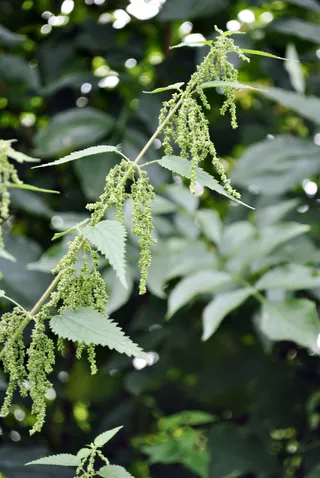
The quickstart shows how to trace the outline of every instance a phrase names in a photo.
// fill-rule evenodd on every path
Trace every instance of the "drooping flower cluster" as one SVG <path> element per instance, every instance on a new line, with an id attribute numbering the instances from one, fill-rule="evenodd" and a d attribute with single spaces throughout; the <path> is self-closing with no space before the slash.
<path id="1" fill-rule="evenodd" d="M 218 35 L 216 40 L 210 47 L 210 51 L 201 64 L 197 67 L 197 71 L 193 74 L 184 91 L 174 94 L 170 100 L 165 102 L 159 118 L 160 125 L 172 109 L 177 109 L 164 128 L 164 139 L 163 144 L 166 155 L 173 154 L 173 143 L 179 147 L 181 156 L 186 159 L 190 159 L 190 190 L 195 193 L 196 169 L 200 163 L 210 155 L 214 166 L 228 193 L 236 197 L 240 196 L 231 186 L 224 169 L 217 155 L 215 147 L 210 137 L 209 124 L 204 111 L 211 108 L 204 92 L 203 83 L 212 81 L 233 82 L 238 82 L 238 71 L 228 59 L 228 54 L 232 52 L 238 54 L 241 59 L 249 61 L 240 48 L 236 46 L 231 38 L 216 28 Z M 235 99 L 236 87 L 224 86 L 225 100 L 219 112 L 223 115 L 229 110 L 231 117 L 231 124 L 233 128 L 237 127 Z"/>
<path id="2" fill-rule="evenodd" d="M 9 162 L 8 157 L 8 151 L 10 147 L 11 142 L 9 141 L 0 140 L 0 247 L 4 247 L 2 235 L 2 224 L 7 220 L 9 216 L 10 198 L 10 194 L 8 190 L 8 184 L 12 183 L 17 184 L 22 184 L 22 181 L 18 177 L 17 172 L 14 166 Z"/>

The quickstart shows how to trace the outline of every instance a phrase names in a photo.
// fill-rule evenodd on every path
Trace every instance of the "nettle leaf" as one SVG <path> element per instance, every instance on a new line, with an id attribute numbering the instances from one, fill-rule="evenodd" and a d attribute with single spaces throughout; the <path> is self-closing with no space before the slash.
<path id="1" fill-rule="evenodd" d="M 98 446 L 96 447 L 101 447 L 103 446 L 115 436 L 115 435 L 124 427 L 120 426 L 113 429 L 107 431 L 97 436 L 94 441 L 94 445 Z"/>
<path id="2" fill-rule="evenodd" d="M 87 448 L 81 448 L 77 453 L 77 457 L 81 459 L 86 458 L 91 454 L 91 450 Z"/>
<path id="3" fill-rule="evenodd" d="M 211 81 L 201 84 L 202 88 L 228 88 L 243 89 L 247 89 L 259 91 L 263 91 L 264 90 L 245 84 L 239 83 L 239 82 L 219 81 Z"/>
<path id="4" fill-rule="evenodd" d="M 172 84 L 165 87 L 161 87 L 151 91 L 143 91 L 143 93 L 150 94 L 154 94 L 159 93 L 170 90 L 177 89 L 179 89 L 186 83 L 182 82 L 177 82 L 179 83 Z"/>
<path id="5" fill-rule="evenodd" d="M 251 288 L 245 288 L 247 289 L 242 289 L 217 295 L 204 309 L 202 318 L 203 326 L 203 331 L 202 340 L 205 341 L 209 339 L 215 332 L 221 323 L 224 318 L 234 309 L 240 306 L 255 290 Z"/>
<path id="6" fill-rule="evenodd" d="M 317 354 L 320 354 L 319 340 L 320 332 L 320 323 L 316 307 L 316 303 L 306 299 L 298 300 L 294 299 L 281 303 L 273 303 L 269 301 L 264 301 L 261 314 L 261 318 L 259 324 L 261 329 L 266 336 L 272 340 L 277 341 L 285 340 L 294 342 L 297 344 L 308 348 Z"/>
<path id="7" fill-rule="evenodd" d="M 48 465 L 67 466 L 78 467 L 81 463 L 81 462 L 80 458 L 74 455 L 70 454 L 57 454 L 59 455 L 54 455 L 47 457 L 41 458 L 28 463 L 25 465 Z"/>
<path id="8" fill-rule="evenodd" d="M 250 206 L 235 198 L 226 192 L 224 188 L 209 174 L 203 170 L 199 166 L 196 170 L 196 179 L 198 183 L 227 197 L 230 199 L 251 209 L 255 209 Z M 189 179 L 190 177 L 190 162 L 178 156 L 164 156 L 158 163 L 163 167 L 179 175 Z"/>
<path id="9" fill-rule="evenodd" d="M 0 248 L 0 258 L 1 258 L 12 261 L 12 262 L 16 262 L 16 258 L 8 252 L 3 248 Z"/>
<path id="10" fill-rule="evenodd" d="M 247 49 L 241 48 L 242 52 L 248 54 L 252 54 L 254 55 L 266 57 L 276 59 L 283 60 L 285 61 L 289 59 L 281 57 L 280 57 L 270 53 L 262 51 L 257 50 Z"/>
<path id="11" fill-rule="evenodd" d="M 107 478 L 134 478 L 126 469 L 120 466 L 116 465 L 107 465 L 100 468 L 100 469 L 97 473 L 100 477 Z"/>
<path id="12" fill-rule="evenodd" d="M 7 152 L 7 156 L 13 159 L 14 159 L 20 163 L 27 162 L 37 162 L 42 161 L 38 158 L 33 158 L 21 152 L 15 150 L 11 148 L 8 148 Z"/>
<path id="13" fill-rule="evenodd" d="M 297 290 L 317 288 L 320 287 L 320 275 L 318 271 L 310 267 L 296 264 L 289 264 L 287 265 L 275 268 L 264 275 L 255 285 L 256 288 L 261 290 L 268 289 L 272 289 Z"/>
<path id="14" fill-rule="evenodd" d="M 8 188 L 20 189 L 33 191 L 36 192 L 46 193 L 55 194 L 60 194 L 60 192 L 59 191 L 51 190 L 46 189 L 37 187 L 32 185 L 26 184 L 7 183 L 6 186 Z"/>
<path id="15" fill-rule="evenodd" d="M 71 228 L 62 232 L 54 234 L 52 241 L 62 237 L 69 234 L 73 232 L 79 231 L 80 233 L 80 228 L 82 227 L 89 222 L 90 219 L 88 218 L 76 224 Z"/>
<path id="16" fill-rule="evenodd" d="M 196 214 L 196 218 L 198 219 L 200 227 L 203 231 L 204 234 L 208 239 L 217 244 L 219 243 L 222 231 L 222 223 L 218 214 L 217 211 L 210 209 L 200 209 Z"/>
<path id="17" fill-rule="evenodd" d="M 192 47 L 197 46 L 197 47 L 205 45 L 210 45 L 214 42 L 211 40 L 202 40 L 204 41 L 190 42 L 183 42 L 176 45 L 171 46 L 170 49 L 174 49 L 184 47 Z"/>
<path id="18" fill-rule="evenodd" d="M 225 272 L 221 271 L 215 271 L 207 270 L 198 272 L 181 280 L 171 293 L 168 300 L 168 311 L 167 315 L 169 319 L 181 308 L 192 300 L 192 298 L 200 294 L 212 293 L 216 290 L 225 285 L 230 284 L 233 282 L 232 276 Z"/>
<path id="19" fill-rule="evenodd" d="M 130 338 L 126 336 L 122 330 L 118 325 L 108 318 L 107 314 L 101 314 L 93 309 L 86 307 L 80 307 L 75 310 L 67 309 L 63 310 L 60 314 L 51 318 L 50 323 L 50 327 L 54 333 L 63 338 L 76 342 L 83 342 L 88 345 L 93 344 L 105 346 L 116 350 L 129 356 L 139 357 L 149 361 L 148 355 L 142 351 L 142 349 L 132 342 Z"/>
<path id="20" fill-rule="evenodd" d="M 125 255 L 126 239 L 126 230 L 123 224 L 115 220 L 105 220 L 100 222 L 97 226 L 87 226 L 82 230 L 82 234 L 109 260 L 110 264 L 116 272 L 119 279 L 123 285 L 123 286 L 127 288 Z"/>
<path id="21" fill-rule="evenodd" d="M 32 169 L 41 168 L 51 166 L 58 165 L 70 162 L 79 159 L 89 156 L 103 153 L 112 152 L 118 152 L 120 155 L 120 152 L 118 148 L 114 146 L 105 145 L 96 146 L 87 148 L 83 150 L 74 152 L 58 160 L 45 164 L 33 167 Z"/>

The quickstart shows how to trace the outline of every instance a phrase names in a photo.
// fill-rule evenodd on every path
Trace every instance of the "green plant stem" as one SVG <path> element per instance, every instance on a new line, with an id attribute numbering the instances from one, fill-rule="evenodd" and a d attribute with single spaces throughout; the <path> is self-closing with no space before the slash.
<path id="1" fill-rule="evenodd" d="M 54 279 L 40 298 L 29 313 L 27 317 L 23 321 L 15 332 L 12 338 L 14 341 L 21 335 L 23 331 L 33 318 L 54 289 L 60 280 L 62 275 L 62 270 Z M 6 350 L 6 346 L 4 346 L 0 353 L 0 361 L 4 355 Z"/>

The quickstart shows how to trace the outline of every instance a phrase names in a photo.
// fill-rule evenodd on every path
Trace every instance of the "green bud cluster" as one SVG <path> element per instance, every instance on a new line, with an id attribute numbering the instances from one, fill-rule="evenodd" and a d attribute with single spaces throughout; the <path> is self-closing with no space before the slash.
<path id="1" fill-rule="evenodd" d="M 242 60 L 249 61 L 240 48 L 236 46 L 231 38 L 220 30 L 216 28 L 218 36 L 211 46 L 208 54 L 192 76 L 185 89 L 174 94 L 170 100 L 164 103 L 159 119 L 160 125 L 175 107 L 176 109 L 164 128 L 164 139 L 163 144 L 166 155 L 173 154 L 173 143 L 179 147 L 181 158 L 190 159 L 190 192 L 195 193 L 196 169 L 201 162 L 210 156 L 218 175 L 222 181 L 227 192 L 235 197 L 240 197 L 239 193 L 232 188 L 226 174 L 222 164 L 217 156 L 215 147 L 210 137 L 209 123 L 205 115 L 205 110 L 210 109 L 210 105 L 203 90 L 203 82 L 214 81 L 238 82 L 238 71 L 228 60 L 228 53 L 237 53 Z M 229 110 L 231 117 L 231 124 L 233 128 L 237 128 L 235 97 L 235 88 L 228 86 L 224 88 L 225 100 L 220 110 L 222 116 Z"/>
<path id="2" fill-rule="evenodd" d="M 9 216 L 10 198 L 10 194 L 8 190 L 8 184 L 11 183 L 18 184 L 22 184 L 22 181 L 18 177 L 17 172 L 14 166 L 9 162 L 7 153 L 11 143 L 10 141 L 0 140 L 0 247 L 4 247 L 2 235 L 2 224 L 7 220 Z"/>
<path id="3" fill-rule="evenodd" d="M 151 202 L 155 201 L 155 195 L 153 187 L 149 182 L 149 179 L 146 171 L 140 170 L 139 173 L 139 177 L 132 185 L 131 192 L 133 203 L 133 227 L 132 231 L 138 238 L 141 250 L 139 263 L 140 273 L 140 287 L 139 285 L 140 294 L 146 293 L 146 284 L 149 267 L 151 263 L 151 247 L 156 241 L 152 234 L 154 230 L 151 206 Z"/>

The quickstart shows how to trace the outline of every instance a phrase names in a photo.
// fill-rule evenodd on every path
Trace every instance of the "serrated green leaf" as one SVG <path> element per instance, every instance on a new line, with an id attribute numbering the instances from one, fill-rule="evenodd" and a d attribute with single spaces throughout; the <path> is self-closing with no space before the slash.
<path id="1" fill-rule="evenodd" d="M 261 329 L 266 336 L 272 340 L 277 341 L 285 340 L 294 342 L 299 345 L 308 348 L 317 354 L 320 354 L 320 323 L 315 302 L 304 299 L 299 300 L 293 299 L 286 302 L 279 303 L 275 303 L 268 301 L 264 301 L 261 313 L 261 318 L 259 324 Z"/>
<path id="2" fill-rule="evenodd" d="M 244 89 L 248 89 L 258 91 L 263 91 L 262 89 L 254 87 L 250 85 L 244 84 L 238 82 L 222 81 L 218 81 L 214 80 L 216 81 L 210 81 L 202 84 L 201 87 L 204 88 L 225 88 Z"/>
<path id="3" fill-rule="evenodd" d="M 25 464 L 28 465 L 48 465 L 67 466 L 78 467 L 81 463 L 81 462 L 80 458 L 74 455 L 68 454 L 57 454 L 59 455 L 54 455 L 47 457 L 41 458 Z"/>
<path id="4" fill-rule="evenodd" d="M 204 41 L 192 42 L 183 42 L 176 45 L 171 46 L 170 49 L 174 49 L 184 47 L 189 47 L 205 45 L 210 45 L 214 42 L 211 40 L 202 40 Z"/>
<path id="5" fill-rule="evenodd" d="M 200 184 L 225 196 L 234 201 L 251 209 L 255 209 L 250 206 L 235 198 L 226 192 L 224 188 L 209 174 L 203 170 L 199 166 L 196 170 L 196 179 Z M 178 156 L 164 156 L 158 163 L 163 167 L 186 178 L 190 179 L 190 163 L 186 160 Z"/>
<path id="6" fill-rule="evenodd" d="M 174 288 L 169 296 L 168 303 L 168 310 L 167 317 L 170 318 L 181 308 L 192 300 L 196 296 L 200 294 L 206 294 L 215 292 L 216 290 L 225 285 L 230 284 L 233 282 L 232 276 L 225 272 L 221 271 L 215 271 L 207 270 L 198 272 L 181 280 L 175 288 Z"/>
<path id="7" fill-rule="evenodd" d="M 15 150 L 9 147 L 7 151 L 7 156 L 8 156 L 13 159 L 14 159 L 20 163 L 27 162 L 37 162 L 42 161 L 38 158 L 33 158 L 21 152 Z"/>
<path id="8" fill-rule="evenodd" d="M 78 231 L 80 232 L 80 228 L 82 227 L 89 222 L 90 219 L 88 218 L 78 223 L 71 228 L 65 231 L 58 233 L 54 234 L 52 241 L 53 241 L 66 235 L 73 232 Z"/>
<path id="9" fill-rule="evenodd" d="M 134 478 L 126 469 L 120 466 L 116 465 L 107 465 L 103 467 L 96 473 L 101 477 L 106 478 Z"/>
<path id="10" fill-rule="evenodd" d="M 94 441 L 94 445 L 98 446 L 96 447 L 101 447 L 103 446 L 115 436 L 123 427 L 124 426 L 120 426 L 113 429 L 107 431 L 97 436 Z"/>
<path id="11" fill-rule="evenodd" d="M 117 324 L 110 320 L 106 314 L 101 314 L 93 309 L 85 307 L 80 307 L 75 310 L 67 309 L 63 310 L 60 314 L 51 318 L 50 323 L 50 327 L 54 333 L 63 338 L 76 342 L 83 342 L 88 345 L 93 344 L 105 346 L 116 350 L 129 356 L 140 357 L 149 361 L 148 355 L 142 351 L 140 347 L 133 343 L 131 339 L 125 335 L 121 328 Z"/>
<path id="12" fill-rule="evenodd" d="M 203 327 L 203 331 L 202 340 L 205 341 L 209 339 L 215 332 L 227 314 L 228 314 L 234 309 L 242 304 L 254 291 L 254 289 L 249 288 L 245 289 L 242 289 L 217 295 L 208 305 L 204 308 L 202 317 Z"/>
<path id="13" fill-rule="evenodd" d="M 51 190 L 46 189 L 37 187 L 32 185 L 26 184 L 22 183 L 24 184 L 7 183 L 6 186 L 8 188 L 20 189 L 34 191 L 34 192 L 49 193 L 56 194 L 60 194 L 60 192 L 59 191 Z"/>
<path id="14" fill-rule="evenodd" d="M 254 55 L 266 57 L 276 59 L 287 61 L 289 59 L 281 57 L 280 57 L 270 53 L 257 50 L 247 49 L 241 48 L 241 49 L 243 53 L 252 54 Z"/>
<path id="15" fill-rule="evenodd" d="M 318 271 L 310 267 L 296 264 L 288 264 L 288 265 L 277 267 L 266 273 L 255 285 L 256 288 L 261 290 L 270 289 L 298 290 L 311 289 L 320 287 L 320 275 Z"/>
<path id="16" fill-rule="evenodd" d="M 91 454 L 91 450 L 87 448 L 81 448 L 77 453 L 77 457 L 80 458 L 81 461 L 82 459 L 87 457 Z"/>
<path id="17" fill-rule="evenodd" d="M 185 83 L 183 82 L 179 82 L 174 84 L 169 85 L 166 87 L 157 88 L 157 89 L 150 91 L 143 91 L 143 93 L 150 94 L 154 94 L 170 90 L 176 89 L 180 89 Z"/>
<path id="18" fill-rule="evenodd" d="M 45 164 L 33 167 L 32 169 L 41 168 L 45 167 L 58 165 L 66 163 L 89 156 L 103 153 L 112 152 L 116 152 L 121 154 L 117 147 L 113 146 L 105 145 L 96 146 L 87 148 L 83 150 L 74 152 L 58 160 Z"/>
<path id="19" fill-rule="evenodd" d="M 123 285 L 123 286 L 127 288 L 126 273 L 125 251 L 126 243 L 126 230 L 123 224 L 114 220 L 101 221 L 97 226 L 87 226 L 82 230 L 82 234 L 109 260 L 110 264 L 116 272 L 119 279 Z"/>
<path id="20" fill-rule="evenodd" d="M 0 258 L 1 258 L 12 261 L 12 262 L 16 262 L 16 260 L 14 256 L 13 256 L 3 248 L 0 248 Z"/>

